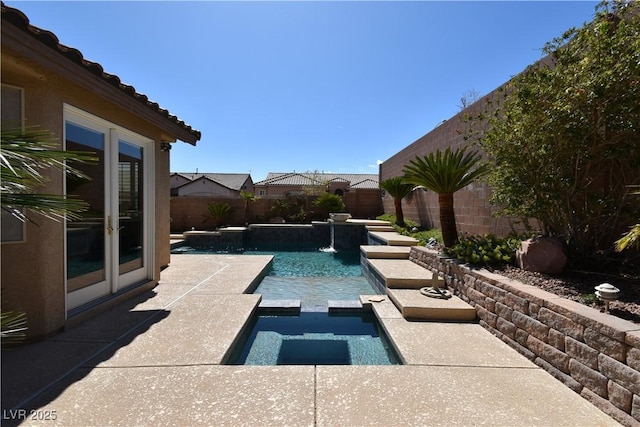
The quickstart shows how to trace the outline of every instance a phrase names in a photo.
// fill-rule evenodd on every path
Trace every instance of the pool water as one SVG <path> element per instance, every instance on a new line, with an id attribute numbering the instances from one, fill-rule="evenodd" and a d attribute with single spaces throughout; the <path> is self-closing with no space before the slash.
<path id="1" fill-rule="evenodd" d="M 269 251 L 247 250 L 243 252 L 244 254 L 269 255 L 274 255 L 273 265 L 270 276 L 296 277 L 326 277 L 330 276 L 349 277 L 353 277 L 362 276 L 360 264 L 360 252 L 357 250 L 334 252 L 328 250 L 318 249 L 313 250 L 301 251 Z"/>
<path id="2" fill-rule="evenodd" d="M 303 312 L 296 316 L 284 315 L 275 316 L 261 315 L 256 318 L 250 332 L 240 344 L 230 359 L 230 364 L 259 365 L 390 365 L 399 364 L 399 360 L 394 350 L 380 330 L 374 315 L 370 312 L 334 315 L 324 312 Z"/>
<path id="3" fill-rule="evenodd" d="M 245 251 L 244 254 L 270 254 L 274 255 L 273 265 L 269 275 L 264 278 L 254 292 L 262 295 L 263 300 L 279 300 L 292 299 L 301 301 L 301 311 L 328 311 L 327 300 L 358 300 L 360 295 L 371 295 L 377 293 L 362 274 L 360 264 L 359 251 L 332 252 L 317 250 L 309 251 L 275 252 Z"/>

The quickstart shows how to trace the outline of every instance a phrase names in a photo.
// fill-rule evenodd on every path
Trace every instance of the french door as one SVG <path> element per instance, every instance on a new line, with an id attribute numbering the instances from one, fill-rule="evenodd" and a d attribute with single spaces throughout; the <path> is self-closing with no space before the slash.
<path id="1" fill-rule="evenodd" d="M 66 222 L 66 267 L 67 307 L 68 311 L 152 278 L 152 228 L 151 202 L 153 194 L 151 169 L 154 143 L 148 139 L 67 105 L 65 111 L 65 138 L 66 150 L 90 153 L 98 160 L 94 163 L 74 163 L 70 165 L 83 173 L 84 177 L 66 176 L 66 194 L 76 196 L 88 203 L 88 210 L 83 213 L 81 220 Z"/>

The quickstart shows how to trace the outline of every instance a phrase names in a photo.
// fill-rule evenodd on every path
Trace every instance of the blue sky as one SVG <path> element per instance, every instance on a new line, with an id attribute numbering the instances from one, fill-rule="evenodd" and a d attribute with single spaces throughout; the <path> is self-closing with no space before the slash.
<path id="1" fill-rule="evenodd" d="M 264 179 L 268 172 L 319 171 L 339 173 L 377 173 L 379 164 L 459 111 L 460 98 L 470 89 L 484 95 L 541 57 L 544 44 L 571 28 L 592 20 L 597 2 L 568 1 L 502 2 L 433 2 L 429 1 L 385 2 L 291 2 L 167 2 L 40 2 L 7 0 L 4 4 L 21 9 L 35 26 L 54 32 L 62 43 L 80 50 L 85 58 L 96 62 L 202 133 L 202 138 L 196 147 L 179 142 L 171 152 L 171 171 L 251 173 L 254 182 Z"/>

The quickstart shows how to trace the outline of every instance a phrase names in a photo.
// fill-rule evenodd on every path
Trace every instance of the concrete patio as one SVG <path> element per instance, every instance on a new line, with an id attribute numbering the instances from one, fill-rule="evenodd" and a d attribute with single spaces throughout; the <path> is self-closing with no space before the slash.
<path id="1" fill-rule="evenodd" d="M 253 288 L 271 261 L 271 256 L 229 255 L 172 255 L 171 266 L 163 272 L 161 283 L 157 287 L 49 340 L 2 352 L 2 404 L 4 425 L 144 425 L 351 426 L 462 426 L 483 424 L 494 426 L 614 426 L 616 422 L 475 323 L 407 322 L 389 299 L 370 303 L 405 364 L 398 366 L 231 366 L 222 364 L 236 338 L 259 304 L 260 296 L 243 293 Z"/>

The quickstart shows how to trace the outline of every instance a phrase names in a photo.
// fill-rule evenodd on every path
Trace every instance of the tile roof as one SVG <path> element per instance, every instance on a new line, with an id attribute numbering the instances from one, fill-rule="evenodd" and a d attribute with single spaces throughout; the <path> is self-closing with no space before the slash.
<path id="1" fill-rule="evenodd" d="M 341 182 L 350 183 L 348 188 L 369 189 L 375 189 L 379 188 L 379 179 L 377 174 L 344 174 L 322 173 L 278 173 L 270 172 L 265 180 L 257 182 L 253 185 L 258 186 L 276 186 L 280 185 L 293 186 L 320 185 L 325 182 Z"/>
<path id="2" fill-rule="evenodd" d="M 238 191 L 242 190 L 247 180 L 250 180 L 250 174 L 232 173 L 195 173 L 175 172 L 170 175 L 179 175 L 187 179 L 192 182 L 193 181 L 203 178 L 210 180 L 230 189 Z M 187 185 L 190 183 L 186 183 L 182 185 Z"/>
<path id="3" fill-rule="evenodd" d="M 174 123 L 182 128 L 194 137 L 196 141 L 201 139 L 201 132 L 194 129 L 183 121 L 170 114 L 168 110 L 161 108 L 158 103 L 149 100 L 146 95 L 138 93 L 133 86 L 123 84 L 118 76 L 104 72 L 103 67 L 98 63 L 85 59 L 79 50 L 60 44 L 59 40 L 55 34 L 49 31 L 31 25 L 26 15 L 17 9 L 6 6 L 3 2 L 1 4 L 2 20 L 15 26 L 28 35 L 67 58 L 69 60 L 81 66 L 89 72 L 101 78 L 105 81 L 168 120 Z"/>

